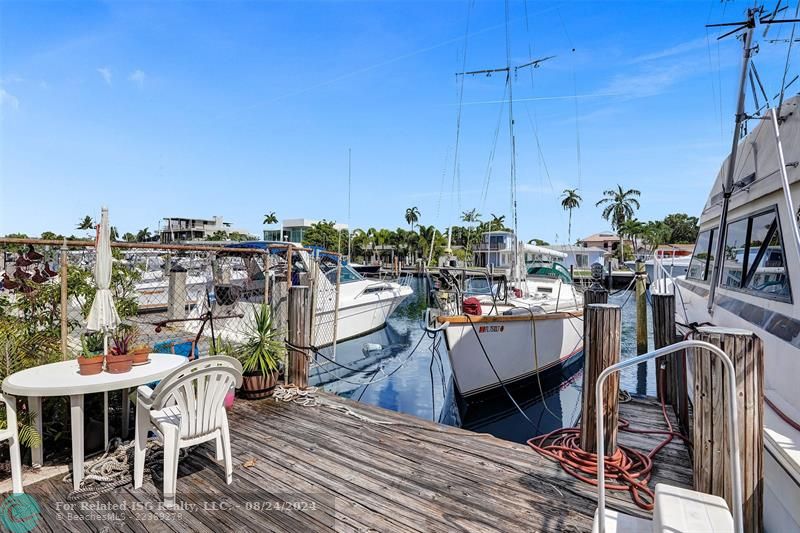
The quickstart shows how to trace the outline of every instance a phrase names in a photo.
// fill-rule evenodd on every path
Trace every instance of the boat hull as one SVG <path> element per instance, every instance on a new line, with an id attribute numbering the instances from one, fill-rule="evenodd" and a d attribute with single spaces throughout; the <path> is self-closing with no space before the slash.
<path id="1" fill-rule="evenodd" d="M 388 318 L 397 308 L 413 291 L 409 286 L 398 286 L 391 290 L 362 295 L 340 306 L 337 318 L 333 310 L 317 311 L 314 323 L 313 342 L 315 346 L 321 347 L 333 344 L 334 334 L 334 323 L 336 319 L 336 336 L 337 342 L 360 336 L 384 327 Z"/>
<path id="2" fill-rule="evenodd" d="M 582 333 L 583 329 L 582 312 L 533 315 L 457 317 L 439 317 L 439 321 L 449 321 L 445 336 L 454 377 L 459 393 L 465 397 L 488 391 L 506 384 L 525 379 L 565 363 L 583 350 Z"/>

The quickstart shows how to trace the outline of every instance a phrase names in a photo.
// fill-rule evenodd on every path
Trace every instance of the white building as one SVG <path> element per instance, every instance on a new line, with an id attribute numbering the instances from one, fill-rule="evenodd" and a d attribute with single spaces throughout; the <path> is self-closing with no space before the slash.
<path id="1" fill-rule="evenodd" d="M 482 234 L 480 242 L 474 247 L 475 267 L 491 267 L 498 270 L 508 270 L 512 267 L 516 250 L 516 239 L 512 231 L 490 231 Z M 524 259 L 526 265 L 536 262 L 562 261 L 567 255 L 554 247 L 524 244 L 520 245 L 520 252 L 524 252 Z"/>
<path id="2" fill-rule="evenodd" d="M 597 263 L 604 264 L 605 255 L 609 252 L 604 248 L 589 246 L 567 245 L 550 245 L 549 248 L 565 253 L 567 256 L 559 261 L 568 269 L 571 267 L 575 270 L 589 270 L 592 264 Z"/>
<path id="3" fill-rule="evenodd" d="M 162 226 L 159 230 L 160 240 L 161 243 L 169 243 L 207 240 L 215 234 L 220 231 L 227 233 L 239 233 L 248 234 L 247 231 L 233 228 L 231 222 L 225 222 L 221 216 L 215 216 L 210 219 L 174 217 L 166 217 Z"/>
<path id="4" fill-rule="evenodd" d="M 283 242 L 302 243 L 305 232 L 313 225 L 321 221 L 309 219 L 299 218 L 297 219 L 287 219 L 283 220 L 280 228 L 271 228 L 263 230 L 263 237 L 265 241 L 276 241 Z M 333 228 L 338 231 L 348 230 L 348 224 L 342 224 L 334 223 Z"/>

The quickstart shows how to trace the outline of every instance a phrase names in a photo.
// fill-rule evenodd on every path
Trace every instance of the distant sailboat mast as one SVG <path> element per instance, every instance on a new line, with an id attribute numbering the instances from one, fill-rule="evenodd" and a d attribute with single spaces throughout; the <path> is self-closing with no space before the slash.
<path id="1" fill-rule="evenodd" d="M 348 238 L 347 259 L 349 263 L 351 260 L 351 253 L 352 235 L 352 231 L 350 227 L 351 221 L 351 148 L 348 148 L 348 205 L 347 218 Z"/>

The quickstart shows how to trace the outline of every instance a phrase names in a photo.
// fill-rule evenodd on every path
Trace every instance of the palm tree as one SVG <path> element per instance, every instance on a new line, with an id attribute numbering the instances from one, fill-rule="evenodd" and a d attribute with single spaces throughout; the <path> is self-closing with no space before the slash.
<path id="1" fill-rule="evenodd" d="M 406 209 L 405 214 L 405 218 L 406 222 L 410 225 L 412 233 L 414 230 L 414 225 L 418 222 L 420 215 L 420 210 L 415 206 Z"/>
<path id="2" fill-rule="evenodd" d="M 633 218 L 625 221 L 619 229 L 622 235 L 628 238 L 632 243 L 635 252 L 638 247 L 637 239 L 641 237 L 645 234 L 645 224 L 635 218 Z"/>
<path id="3" fill-rule="evenodd" d="M 481 222 L 480 221 L 481 214 L 476 211 L 478 210 L 474 208 L 470 210 L 463 212 L 462 215 L 461 220 L 468 224 L 467 240 L 466 241 L 467 257 L 472 256 L 470 247 L 471 241 L 472 224 Z"/>
<path id="4" fill-rule="evenodd" d="M 79 223 L 76 227 L 76 229 L 81 230 L 91 230 L 95 225 L 93 220 L 90 215 L 86 215 Z"/>
<path id="5" fill-rule="evenodd" d="M 568 231 L 568 244 L 571 244 L 571 218 L 573 209 L 579 208 L 583 198 L 578 193 L 578 189 L 565 189 L 562 194 L 561 199 L 561 205 L 564 210 L 568 210 L 569 214 Z"/>
<path id="6" fill-rule="evenodd" d="M 110 240 L 113 241 L 118 241 L 119 239 L 119 235 L 118 230 L 116 226 L 111 226 L 110 229 Z"/>
<path id="7" fill-rule="evenodd" d="M 619 184 L 616 190 L 612 189 L 603 192 L 605 197 L 600 200 L 596 203 L 596 207 L 606 205 L 602 213 L 602 217 L 611 223 L 612 228 L 616 230 L 620 238 L 620 260 L 624 263 L 624 239 L 621 229 L 626 220 L 632 218 L 635 210 L 640 208 L 640 202 L 635 198 L 641 196 L 641 191 L 634 189 L 624 190 Z"/>
<path id="8" fill-rule="evenodd" d="M 264 215 L 263 225 L 277 224 L 278 223 L 278 219 L 274 211 L 273 211 Z"/>
<path id="9" fill-rule="evenodd" d="M 130 232 L 126 232 L 122 237 L 122 239 L 126 242 L 135 242 L 136 240 L 136 236 Z"/>
<path id="10" fill-rule="evenodd" d="M 502 231 L 505 227 L 505 215 L 498 216 L 490 212 L 492 219 L 489 223 L 489 231 Z"/>
<path id="11" fill-rule="evenodd" d="M 136 241 L 139 242 L 143 242 L 148 241 L 151 237 L 151 232 L 150 232 L 148 227 L 146 227 L 141 230 L 138 231 L 136 235 Z"/>

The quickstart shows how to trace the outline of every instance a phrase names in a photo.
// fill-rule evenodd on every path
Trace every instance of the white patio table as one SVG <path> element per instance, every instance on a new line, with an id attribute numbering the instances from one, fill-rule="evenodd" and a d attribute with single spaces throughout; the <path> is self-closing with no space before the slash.
<path id="1" fill-rule="evenodd" d="M 188 361 L 185 356 L 168 354 L 150 354 L 150 363 L 133 367 L 129 372 L 118 374 L 111 374 L 104 371 L 96 375 L 84 376 L 80 374 L 77 360 L 71 360 L 34 367 L 13 374 L 3 379 L 2 386 L 7 408 L 16 412 L 16 396 L 28 396 L 30 410 L 37 413 L 36 426 L 41 433 L 41 397 L 69 396 L 71 407 L 72 448 L 74 489 L 78 489 L 83 476 L 84 448 L 84 395 L 134 387 L 162 379 L 172 371 Z M 43 448 L 33 450 L 34 462 L 41 464 Z M 123 398 L 123 405 L 127 407 L 127 398 Z M 107 414 L 107 396 L 104 405 Z"/>

